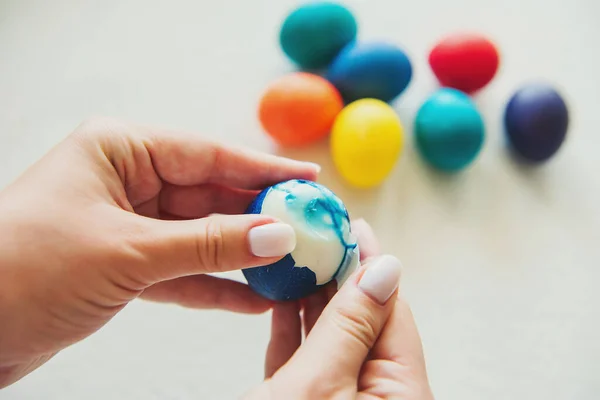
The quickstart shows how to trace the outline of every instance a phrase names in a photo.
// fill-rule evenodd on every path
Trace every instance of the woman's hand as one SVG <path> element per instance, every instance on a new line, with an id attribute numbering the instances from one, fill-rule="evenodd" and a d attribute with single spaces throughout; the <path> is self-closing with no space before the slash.
<path id="1" fill-rule="evenodd" d="M 392 256 L 379 256 L 378 243 L 369 226 L 362 220 L 353 223 L 352 227 L 358 238 L 364 265 L 350 278 L 336 295 L 334 286 L 330 286 L 299 303 L 293 302 L 275 304 L 273 311 L 271 340 L 267 352 L 265 373 L 266 381 L 248 395 L 247 399 L 384 399 L 427 400 L 434 399 L 428 383 L 421 343 L 409 306 L 397 293 L 400 271 L 400 262 Z M 302 343 L 302 327 L 307 339 Z"/>
<path id="2" fill-rule="evenodd" d="M 268 264 L 287 254 L 296 245 L 293 229 L 262 215 L 240 215 L 262 187 L 292 178 L 315 179 L 319 169 L 316 165 L 226 148 L 191 135 L 122 124 L 111 120 L 94 120 L 83 125 L 0 194 L 0 387 L 10 384 L 45 362 L 58 351 L 96 331 L 128 303 L 138 297 L 199 308 L 214 308 L 258 314 L 270 308 L 271 303 L 255 294 L 244 284 L 204 274 Z"/>

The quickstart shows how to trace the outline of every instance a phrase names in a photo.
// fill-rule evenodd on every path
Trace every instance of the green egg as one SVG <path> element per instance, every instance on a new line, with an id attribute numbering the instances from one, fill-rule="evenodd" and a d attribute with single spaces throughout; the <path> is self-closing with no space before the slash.
<path id="1" fill-rule="evenodd" d="M 301 6 L 290 13 L 285 20 L 280 30 L 280 44 L 285 54 L 301 68 L 312 70 L 327 67 L 346 45 L 355 40 L 357 33 L 357 23 L 352 13 L 346 8 L 339 4 L 331 2 L 312 2 Z"/>

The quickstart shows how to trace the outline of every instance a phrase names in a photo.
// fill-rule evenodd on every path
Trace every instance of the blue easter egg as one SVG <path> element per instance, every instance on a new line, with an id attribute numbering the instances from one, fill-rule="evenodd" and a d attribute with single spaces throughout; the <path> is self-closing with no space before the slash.
<path id="1" fill-rule="evenodd" d="M 421 154 L 432 166 L 445 171 L 456 171 L 464 168 L 474 160 L 482 147 L 484 139 L 484 123 L 475 105 L 467 95 L 455 89 L 443 88 L 436 92 L 426 100 L 420 108 L 416 116 L 415 125 L 416 144 Z"/>
<path id="2" fill-rule="evenodd" d="M 506 131 L 509 141 L 516 152 L 525 159 L 532 162 L 542 162 L 547 160 L 557 152 L 566 137 L 569 121 L 568 109 L 560 94 L 551 86 L 543 84 L 530 84 L 519 89 L 511 98 L 506 108 L 504 118 Z"/>
<path id="3" fill-rule="evenodd" d="M 343 49 L 333 62 L 327 72 L 326 77 L 339 91 L 347 103 L 364 98 L 373 98 L 388 102 L 392 101 L 406 89 L 412 77 L 412 67 L 408 56 L 399 48 L 391 44 L 383 42 L 376 42 L 358 43 L 354 42 Z"/>
<path id="4" fill-rule="evenodd" d="M 289 58 L 301 67 L 307 69 L 317 69 L 326 67 L 346 45 L 355 39 L 357 32 L 357 23 L 351 12 L 343 6 L 333 2 L 322 1 L 308 3 L 297 8 L 287 16 L 281 28 L 279 39 L 283 51 Z"/>
<path id="5" fill-rule="evenodd" d="M 359 253 L 356 239 L 351 233 L 349 216 L 344 204 L 335 194 L 325 187 L 314 182 L 302 180 L 290 180 L 270 187 L 261 192 L 249 206 L 246 213 L 251 214 L 265 214 L 276 218 L 294 228 L 296 235 L 296 248 L 277 263 L 258 267 L 244 269 L 243 273 L 249 285 L 254 291 L 271 300 L 295 300 L 309 295 L 333 280 L 337 280 L 338 288 L 359 265 Z"/>

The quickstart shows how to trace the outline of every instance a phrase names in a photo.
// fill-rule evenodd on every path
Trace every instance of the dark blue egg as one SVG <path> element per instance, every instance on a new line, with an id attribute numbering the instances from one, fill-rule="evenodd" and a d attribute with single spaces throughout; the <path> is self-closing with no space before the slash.
<path id="1" fill-rule="evenodd" d="M 258 195 L 248 208 L 246 213 L 270 215 L 293 227 L 296 233 L 296 248 L 282 259 L 270 265 L 244 269 L 243 273 L 251 289 L 263 296 L 272 300 L 295 300 L 309 295 L 334 279 L 339 287 L 356 268 L 359 262 L 359 254 L 356 239 L 350 232 L 350 222 L 347 210 L 339 198 L 328 189 L 314 182 L 302 180 L 291 180 L 269 187 Z"/>
<path id="2" fill-rule="evenodd" d="M 267 299 L 279 301 L 299 299 L 314 293 L 323 286 L 317 284 L 315 274 L 307 267 L 297 267 L 296 263 L 291 254 L 287 254 L 284 258 L 277 262 L 267 266 L 244 269 L 243 273 L 251 289 Z"/>
<path id="3" fill-rule="evenodd" d="M 543 162 L 553 156 L 561 146 L 566 136 L 569 120 L 568 109 L 560 94 L 551 86 L 544 84 L 531 84 L 521 88 L 513 95 L 508 104 L 505 111 L 504 119 L 507 136 L 514 150 L 525 159 L 532 162 Z"/>
<path id="4" fill-rule="evenodd" d="M 365 43 L 355 42 L 345 47 L 335 59 L 327 72 L 326 77 L 339 91 L 347 103 L 364 98 L 373 98 L 388 102 L 392 101 L 404 91 L 410 82 L 412 75 L 412 67 L 408 56 L 399 48 L 389 43 L 383 42 L 369 42 Z"/>

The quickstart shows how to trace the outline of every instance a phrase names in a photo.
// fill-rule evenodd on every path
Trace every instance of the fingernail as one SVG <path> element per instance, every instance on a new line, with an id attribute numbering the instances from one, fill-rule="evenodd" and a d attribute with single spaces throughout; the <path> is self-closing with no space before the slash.
<path id="1" fill-rule="evenodd" d="M 374 259 L 369 263 L 367 268 L 360 280 L 358 286 L 362 291 L 382 304 L 386 302 L 398 287 L 401 274 L 401 264 L 398 259 L 390 255 L 384 255 Z"/>
<path id="2" fill-rule="evenodd" d="M 248 238 L 251 252 L 256 256 L 261 257 L 275 257 L 284 256 L 294 250 L 296 243 L 296 237 L 294 229 L 289 225 L 282 223 L 273 223 L 256 227 L 251 229 L 248 234 Z"/>
<path id="3" fill-rule="evenodd" d="M 322 167 L 319 164 L 311 162 L 306 162 L 307 164 L 311 166 L 315 169 L 317 174 L 321 172 Z"/>

